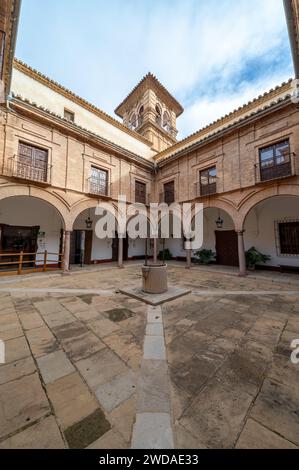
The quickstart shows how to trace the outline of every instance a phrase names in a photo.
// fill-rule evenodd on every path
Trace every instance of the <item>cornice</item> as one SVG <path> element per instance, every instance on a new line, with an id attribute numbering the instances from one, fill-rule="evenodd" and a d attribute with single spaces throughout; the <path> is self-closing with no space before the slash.
<path id="1" fill-rule="evenodd" d="M 39 82 L 68 99 L 72 101 L 86 109 L 107 122 L 118 128 L 122 131 L 140 141 L 145 144 L 151 148 L 152 144 L 144 137 L 140 135 L 136 132 L 131 130 L 115 119 L 109 115 L 86 100 L 80 97 L 68 89 L 64 87 L 57 82 L 51 79 L 45 75 L 21 61 L 15 58 L 13 64 L 14 68 L 20 71 L 30 77 Z"/>
<path id="2" fill-rule="evenodd" d="M 269 105 L 257 110 L 249 115 L 243 116 L 237 121 L 231 123 L 224 127 L 217 129 L 212 133 L 204 136 L 203 138 L 191 143 L 187 146 L 180 149 L 175 152 L 168 155 L 164 158 L 157 161 L 154 157 L 157 167 L 161 167 L 178 158 L 191 152 L 196 150 L 200 147 L 209 143 L 239 128 L 249 124 L 254 121 L 255 121 L 264 115 L 274 111 L 290 104 L 291 95 L 287 95 L 283 98 L 280 98 L 275 102 L 270 103 Z M 163 154 L 165 152 L 161 152 L 159 155 Z"/>
<path id="3" fill-rule="evenodd" d="M 75 135 L 91 145 L 96 144 L 106 151 L 139 164 L 149 169 L 153 169 L 154 165 L 153 161 L 149 160 L 126 149 L 125 149 L 118 145 L 74 123 L 71 123 L 67 120 L 56 114 L 36 105 L 28 100 L 22 100 L 21 97 L 14 96 L 10 102 L 12 108 L 22 113 L 28 114 L 30 117 L 43 122 L 47 125 L 55 126 L 61 129 L 66 133 Z"/>
<path id="4" fill-rule="evenodd" d="M 154 156 L 154 160 L 158 162 L 168 158 L 175 153 L 176 154 L 181 150 L 183 151 L 188 143 L 191 145 L 197 143 L 196 138 L 199 141 L 208 133 L 217 131 L 217 129 L 227 124 L 234 119 L 246 117 L 246 113 L 256 112 L 252 111 L 258 106 L 261 108 L 256 111 L 258 112 L 264 110 L 263 105 L 270 100 L 275 100 L 275 98 L 285 92 L 287 97 L 287 92 L 290 91 L 292 79 L 289 79 L 288 81 L 281 84 L 243 105 L 215 121 L 197 131 L 178 142 L 174 145 Z"/>

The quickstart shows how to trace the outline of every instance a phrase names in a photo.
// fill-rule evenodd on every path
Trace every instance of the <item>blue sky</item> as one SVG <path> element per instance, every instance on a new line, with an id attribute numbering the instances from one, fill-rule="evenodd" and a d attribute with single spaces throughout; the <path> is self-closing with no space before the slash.
<path id="1" fill-rule="evenodd" d="M 151 71 L 181 103 L 186 110 L 178 120 L 179 138 L 184 137 L 225 114 L 272 87 L 293 76 L 293 71 L 282 0 L 41 0 L 23 0 L 16 53 L 17 57 L 70 89 L 112 115 L 115 108 L 147 72 Z"/>

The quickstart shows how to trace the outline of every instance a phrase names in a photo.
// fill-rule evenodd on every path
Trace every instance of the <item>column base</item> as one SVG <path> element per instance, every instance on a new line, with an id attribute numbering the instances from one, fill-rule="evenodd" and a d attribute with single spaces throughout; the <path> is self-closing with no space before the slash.
<path id="1" fill-rule="evenodd" d="M 245 277 L 249 274 L 247 272 L 245 273 L 240 273 L 239 271 L 238 276 L 241 277 Z"/>

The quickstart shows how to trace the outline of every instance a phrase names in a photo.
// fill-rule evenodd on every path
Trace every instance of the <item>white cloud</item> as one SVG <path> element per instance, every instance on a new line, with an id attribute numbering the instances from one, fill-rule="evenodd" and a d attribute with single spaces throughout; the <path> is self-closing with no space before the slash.
<path id="1" fill-rule="evenodd" d="M 283 82 L 285 78 L 283 73 L 281 76 L 270 77 L 250 84 L 246 83 L 239 87 L 236 91 L 229 94 L 222 91 L 220 94 L 208 96 L 202 96 L 188 107 L 178 122 L 178 127 L 180 131 L 178 138 L 180 139 L 196 131 L 218 119 L 233 111 L 239 107 L 268 90 Z"/>
<path id="2" fill-rule="evenodd" d="M 79 0 L 43 0 L 43 8 L 40 7 L 40 0 L 26 0 L 23 5 L 17 55 L 21 58 L 89 100 L 110 114 L 149 69 L 182 103 L 185 108 L 185 113 L 179 122 L 182 137 L 267 89 L 269 83 L 273 85 L 287 78 L 290 74 L 290 65 L 280 71 L 276 63 L 280 61 L 281 51 L 287 47 L 287 34 L 282 0 L 109 0 L 87 0 L 83 2 Z M 251 61 L 264 61 L 271 68 L 268 72 L 256 69 L 251 77 L 243 77 Z M 241 75 L 244 83 L 236 92 L 234 80 Z M 214 88 L 219 88 L 216 98 L 210 97 Z"/>

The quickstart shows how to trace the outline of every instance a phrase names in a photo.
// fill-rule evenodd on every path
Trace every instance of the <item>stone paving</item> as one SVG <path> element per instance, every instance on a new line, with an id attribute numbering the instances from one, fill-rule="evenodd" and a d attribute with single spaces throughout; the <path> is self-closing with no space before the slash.
<path id="1" fill-rule="evenodd" d="M 280 283 L 278 276 L 238 278 L 234 273 L 227 274 L 195 267 L 190 270 L 172 265 L 169 269 L 169 284 L 192 291 L 187 295 L 157 307 L 161 313 L 159 322 L 152 307 L 117 292 L 123 287 L 133 288 L 141 283 L 140 267 L 135 264 L 120 270 L 114 267 L 78 273 L 68 276 L 24 276 L 0 282 L 0 339 L 5 342 L 5 364 L 0 365 L 0 448 L 122 448 L 137 447 L 146 442 L 148 447 L 209 448 L 299 448 L 299 365 L 290 362 L 291 340 L 299 338 L 299 280 L 294 276 Z M 157 442 L 153 433 L 160 427 L 167 441 Z"/>

